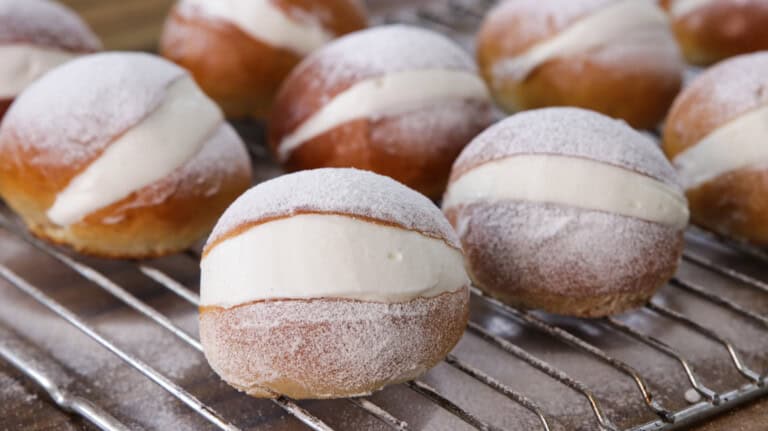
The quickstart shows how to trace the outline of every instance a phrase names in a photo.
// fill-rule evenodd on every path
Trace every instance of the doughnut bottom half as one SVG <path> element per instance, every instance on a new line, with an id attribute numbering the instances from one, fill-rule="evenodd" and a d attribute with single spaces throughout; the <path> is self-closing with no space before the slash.
<path id="1" fill-rule="evenodd" d="M 430 298 L 417 298 L 403 303 L 383 303 L 343 299 L 279 300 L 257 301 L 232 308 L 200 307 L 200 334 L 206 357 L 214 371 L 232 386 L 254 397 L 271 398 L 283 395 L 296 399 L 320 399 L 362 396 L 381 389 L 386 385 L 408 381 L 422 374 L 442 360 L 460 339 L 466 326 L 469 312 L 469 288 L 465 287 Z"/>

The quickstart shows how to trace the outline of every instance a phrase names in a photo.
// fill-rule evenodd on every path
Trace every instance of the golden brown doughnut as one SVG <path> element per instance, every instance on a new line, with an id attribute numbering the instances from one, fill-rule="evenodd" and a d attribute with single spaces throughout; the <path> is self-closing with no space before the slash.
<path id="1" fill-rule="evenodd" d="M 503 2 L 487 14 L 477 39 L 477 58 L 480 69 L 496 101 L 508 112 L 552 106 L 575 106 L 594 110 L 626 121 L 636 128 L 652 129 L 663 119 L 682 83 L 683 64 L 665 15 L 659 7 L 650 2 L 630 0 L 516 0 Z"/>
<path id="2" fill-rule="evenodd" d="M 670 14 L 674 32 L 688 61 L 698 65 L 709 65 L 729 57 L 768 49 L 768 3 L 762 0 L 664 0 L 663 4 Z"/>
<path id="3" fill-rule="evenodd" d="M 664 151 L 678 170 L 690 204 L 693 222 L 714 232 L 764 245 L 768 244 L 768 205 L 764 197 L 768 190 L 768 179 L 765 165 L 768 155 L 763 149 L 768 133 L 765 127 L 768 121 L 768 54 L 763 52 L 735 57 L 720 63 L 707 70 L 679 95 L 672 108 L 664 130 Z"/>
<path id="4" fill-rule="evenodd" d="M 101 48 L 101 43 L 95 35 L 81 19 L 72 10 L 56 2 L 47 0 L 0 0 L 0 68 L 0 120 L 10 104 L 17 95 L 32 82 L 49 70 L 80 55 L 96 51 Z"/>
<path id="5" fill-rule="evenodd" d="M 85 253 L 115 258 L 137 258 L 155 256 L 182 250 L 207 233 L 223 210 L 250 185 L 251 167 L 244 145 L 234 130 L 225 122 L 219 108 L 198 89 L 191 78 L 180 68 L 158 57 L 135 53 L 113 53 L 86 56 L 61 66 L 30 86 L 9 109 L 0 132 L 0 193 L 10 207 L 16 211 L 34 234 Z"/>
<path id="6" fill-rule="evenodd" d="M 387 175 L 433 198 L 437 198 L 444 190 L 451 164 L 465 145 L 494 119 L 490 98 L 469 57 L 459 46 L 437 33 L 408 26 L 383 26 L 351 34 L 328 45 L 303 61 L 286 80 L 278 95 L 270 124 L 270 144 L 280 162 L 290 171 L 323 167 L 355 167 Z"/>
<path id="7" fill-rule="evenodd" d="M 206 245 L 202 261 L 200 334 L 205 354 L 212 368 L 232 386 L 255 397 L 336 398 L 367 395 L 387 385 L 414 379 L 441 361 L 461 338 L 468 319 L 469 280 L 464 269 L 459 241 L 445 217 L 427 198 L 384 176 L 352 169 L 318 169 L 286 175 L 258 185 L 239 198 L 222 216 Z"/>
<path id="8" fill-rule="evenodd" d="M 309 0 L 235 0 L 215 2 L 211 0 L 180 0 L 168 17 L 160 45 L 161 54 L 191 71 L 203 90 L 221 105 L 228 117 L 266 117 L 270 111 L 273 100 L 281 82 L 303 57 L 334 37 L 364 28 L 367 22 L 364 6 L 357 0 L 333 0 L 320 2 Z M 302 41 L 302 31 L 310 33 L 306 40 Z M 290 26 L 290 31 L 282 28 L 281 23 Z M 292 35 L 300 42 L 292 42 Z"/>
<path id="9" fill-rule="evenodd" d="M 496 124 L 478 136 L 462 153 L 455 163 L 442 208 L 458 233 L 465 251 L 467 267 L 475 286 L 510 304 L 578 317 L 598 317 L 619 313 L 643 304 L 674 274 L 683 249 L 683 232 L 688 220 L 688 209 L 673 169 L 653 141 L 619 121 L 594 112 L 575 108 L 548 108 L 520 113 Z"/>

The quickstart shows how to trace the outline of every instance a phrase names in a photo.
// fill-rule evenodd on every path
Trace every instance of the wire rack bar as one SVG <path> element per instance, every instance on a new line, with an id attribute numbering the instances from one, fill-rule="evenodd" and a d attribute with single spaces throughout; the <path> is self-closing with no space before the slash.
<path id="1" fill-rule="evenodd" d="M 756 384 L 760 385 L 764 384 L 762 376 L 745 365 L 737 351 L 731 343 L 714 331 L 696 322 L 684 315 L 665 306 L 651 302 L 650 301 L 645 307 L 654 312 L 684 325 L 725 347 L 730 357 L 732 362 L 741 375 Z"/>
<path id="2" fill-rule="evenodd" d="M 523 395 L 516 392 L 496 379 L 482 371 L 462 361 L 453 354 L 449 354 L 445 360 L 446 363 L 472 377 L 502 394 L 511 400 L 521 405 L 536 415 L 545 431 L 550 431 L 551 428 L 541 409 L 531 400 Z"/>
<path id="3" fill-rule="evenodd" d="M 238 429 L 201 401 L 174 383 L 156 370 L 137 358 L 118 347 L 109 340 L 101 335 L 93 328 L 82 320 L 78 316 L 36 287 L 30 284 L 4 265 L 0 264 L 0 276 L 19 290 L 27 294 L 39 303 L 71 324 L 150 379 L 189 407 L 218 428 L 222 430 L 233 431 Z"/>
<path id="4" fill-rule="evenodd" d="M 694 283 L 682 280 L 678 278 L 673 278 L 669 284 L 678 288 L 696 295 L 710 302 L 730 310 L 735 313 L 759 323 L 768 328 L 768 318 L 746 308 L 730 300 L 708 291 Z"/>
<path id="5" fill-rule="evenodd" d="M 686 232 L 686 236 L 698 239 L 702 239 L 712 241 L 723 244 L 735 250 L 750 256 L 765 263 L 768 263 L 768 253 L 743 241 L 731 239 L 695 226 L 690 226 Z"/>
<path id="6" fill-rule="evenodd" d="M 378 418 L 392 428 L 397 430 L 404 431 L 408 429 L 408 423 L 397 418 L 388 412 L 372 402 L 364 398 L 348 398 L 347 400 L 351 403 Z"/>
<path id="7" fill-rule="evenodd" d="M 591 409 L 601 429 L 609 431 L 619 431 L 605 415 L 599 402 L 590 389 L 583 383 L 572 378 L 562 371 L 545 362 L 506 340 L 493 334 L 475 322 L 470 321 L 468 324 L 468 329 L 483 339 L 510 354 L 518 358 L 524 362 L 583 395 L 588 400 Z"/>
<path id="8" fill-rule="evenodd" d="M 36 347 L 23 340 L 6 327 L 0 325 L 0 357 L 34 382 L 49 395 L 51 399 L 63 410 L 81 416 L 103 431 L 127 431 L 130 429 L 103 409 L 89 400 L 70 392 L 68 387 L 72 380 L 60 366 Z"/>
<path id="9" fill-rule="evenodd" d="M 562 329 L 552 325 L 530 314 L 518 310 L 488 296 L 480 290 L 473 287 L 472 292 L 475 296 L 481 298 L 515 317 L 543 332 L 589 354 L 633 379 L 641 394 L 646 405 L 658 416 L 666 421 L 673 421 L 673 416 L 672 412 L 664 408 L 653 396 L 644 377 L 635 369 L 622 361 L 612 357 L 602 350 Z"/>
<path id="10" fill-rule="evenodd" d="M 143 274 L 192 305 L 199 306 L 199 295 L 158 269 L 145 264 L 137 264 L 138 268 Z"/>
<path id="11" fill-rule="evenodd" d="M 450 412 L 466 423 L 481 431 L 498 431 L 499 429 L 487 423 L 480 419 L 475 415 L 467 411 L 443 396 L 435 389 L 429 385 L 419 380 L 415 380 L 406 383 L 406 385 L 416 392 L 428 398 L 441 407 Z"/>
<path id="12" fill-rule="evenodd" d="M 697 265 L 730 278 L 744 283 L 754 288 L 762 291 L 768 294 L 768 284 L 762 281 L 743 273 L 716 263 L 709 259 L 699 254 L 685 250 L 683 251 L 683 258 Z"/>
<path id="13" fill-rule="evenodd" d="M 689 381 L 694 389 L 707 400 L 716 405 L 720 403 L 720 397 L 718 393 L 701 383 L 690 364 L 679 352 L 660 340 L 642 333 L 615 318 L 610 317 L 604 319 L 604 324 L 613 329 L 623 333 L 648 346 L 669 356 L 678 361 L 684 370 Z"/>

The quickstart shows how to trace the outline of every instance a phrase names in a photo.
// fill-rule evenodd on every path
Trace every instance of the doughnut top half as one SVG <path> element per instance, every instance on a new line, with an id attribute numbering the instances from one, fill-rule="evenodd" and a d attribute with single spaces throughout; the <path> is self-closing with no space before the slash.
<path id="1" fill-rule="evenodd" d="M 41 46 L 54 47 L 73 52 L 91 52 L 101 50 L 101 44 L 99 40 L 78 15 L 67 8 L 55 2 L 47 0 L 0 0 L 0 44 L 19 43 L 27 43 Z"/>
<path id="2" fill-rule="evenodd" d="M 669 157 L 673 157 L 697 143 L 723 125 L 745 114 L 768 104 L 768 51 L 735 57 L 722 62 L 708 69 L 680 94 L 672 107 L 665 129 L 665 150 Z"/>
<path id="3" fill-rule="evenodd" d="M 144 119 L 163 102 L 169 85 L 187 74 L 183 69 L 159 57 L 141 53 L 102 53 L 81 57 L 55 69 L 31 85 L 16 101 L 8 112 L 3 123 L 3 132 L 12 134 L 16 143 L 25 151 L 34 155 L 35 163 L 44 166 L 65 166 L 75 169 L 85 166 L 98 157 L 111 142 Z"/>
<path id="4" fill-rule="evenodd" d="M 207 253 L 219 242 L 239 229 L 273 219 L 288 217 L 303 213 L 324 213 L 348 216 L 352 218 L 358 217 L 394 225 L 442 240 L 454 248 L 460 249 L 459 239 L 439 209 L 426 197 L 388 177 L 361 170 L 328 168 L 300 172 L 282 176 L 255 186 L 235 201 L 219 220 L 205 247 Z"/>
<path id="5" fill-rule="evenodd" d="M 589 159 L 633 171 L 658 180 L 677 191 L 681 189 L 674 170 L 652 139 L 634 130 L 624 122 L 595 112 L 577 108 L 549 108 L 519 113 L 498 123 L 481 134 L 466 148 L 455 162 L 451 179 L 451 183 L 474 168 L 486 163 L 519 155 L 548 154 Z"/>

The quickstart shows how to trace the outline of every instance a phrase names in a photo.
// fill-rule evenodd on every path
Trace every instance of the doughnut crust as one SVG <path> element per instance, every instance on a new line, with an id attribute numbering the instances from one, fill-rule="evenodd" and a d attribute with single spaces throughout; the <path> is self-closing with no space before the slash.
<path id="1" fill-rule="evenodd" d="M 747 114 L 768 106 L 768 92 L 764 91 L 768 81 L 765 77 L 768 72 L 768 56 L 764 52 L 734 57 L 711 67 L 682 92 L 673 105 L 664 130 L 663 149 L 669 159 L 673 161 L 682 153 L 690 149 L 723 126 Z M 747 240 L 760 245 L 768 244 L 768 230 L 765 222 L 768 218 L 768 208 L 763 197 L 768 189 L 766 170 L 759 163 L 730 171 L 687 189 L 686 194 L 690 205 L 692 220 L 695 224 L 722 235 Z M 740 142 L 728 142 L 735 152 L 740 146 Z"/>
<path id="2" fill-rule="evenodd" d="M 171 12 L 167 20 L 160 44 L 162 55 L 189 70 L 206 93 L 218 103 L 230 118 L 248 117 L 265 118 L 269 114 L 274 98 L 281 83 L 289 73 L 301 60 L 301 55 L 285 48 L 274 46 L 252 37 L 233 23 L 199 14 L 184 13 L 178 4 Z M 278 7 L 291 13 L 316 13 L 321 17 L 323 26 L 338 36 L 366 27 L 367 20 L 363 10 L 355 0 L 333 0 L 320 3 L 307 0 L 281 0 L 275 2 Z"/>
<path id="3" fill-rule="evenodd" d="M 768 49 L 768 34 L 765 30 L 768 26 L 768 4 L 760 0 L 717 0 L 683 15 L 673 18 L 673 30 L 687 60 L 691 63 L 703 66 L 709 65 L 729 57 Z M 666 0 L 664 5 L 669 9 L 674 1 Z"/>
<path id="4" fill-rule="evenodd" d="M 389 176 L 434 199 L 439 198 L 445 188 L 451 165 L 462 149 L 474 136 L 494 121 L 493 107 L 486 95 L 486 99 L 454 98 L 425 103 L 403 111 L 375 113 L 350 119 L 306 140 L 280 163 L 289 171 L 327 167 L 352 167 L 369 170 Z M 412 71 L 463 72 L 472 75 L 476 74 L 473 63 L 457 46 L 424 30 L 401 26 L 385 26 L 346 36 L 307 58 L 287 78 L 277 97 L 269 129 L 269 144 L 277 156 L 282 140 L 293 133 L 331 102 L 359 83 Z M 417 48 L 408 47 L 409 43 L 419 44 Z M 406 91 L 420 91 L 417 87 Z"/>
<path id="5" fill-rule="evenodd" d="M 581 20 L 615 3 L 605 0 L 589 0 L 545 2 L 524 0 L 515 2 L 504 2 L 488 13 L 477 36 L 477 61 L 481 72 L 498 104 L 507 112 L 556 106 L 573 106 L 594 110 L 613 117 L 623 119 L 635 128 L 648 129 L 655 127 L 663 118 L 682 85 L 683 63 L 677 59 L 671 61 L 666 54 L 653 57 L 647 52 L 640 54 L 619 50 L 608 45 L 605 52 L 595 49 L 582 53 L 561 53 L 537 66 L 522 79 L 498 70 L 497 66 L 501 61 L 522 55 L 540 43 L 548 41 Z M 675 42 L 670 34 L 669 45 Z"/>
<path id="6" fill-rule="evenodd" d="M 419 298 L 403 303 L 380 303 L 328 298 L 308 300 L 284 300 L 260 301 L 232 308 L 202 307 L 200 311 L 200 334 L 206 357 L 215 371 L 232 386 L 254 397 L 271 398 L 283 395 L 296 399 L 340 398 L 367 395 L 385 385 L 405 382 L 422 374 L 442 360 L 462 336 L 469 314 L 469 291 L 467 287 L 454 292 L 445 293 L 433 298 Z"/>

